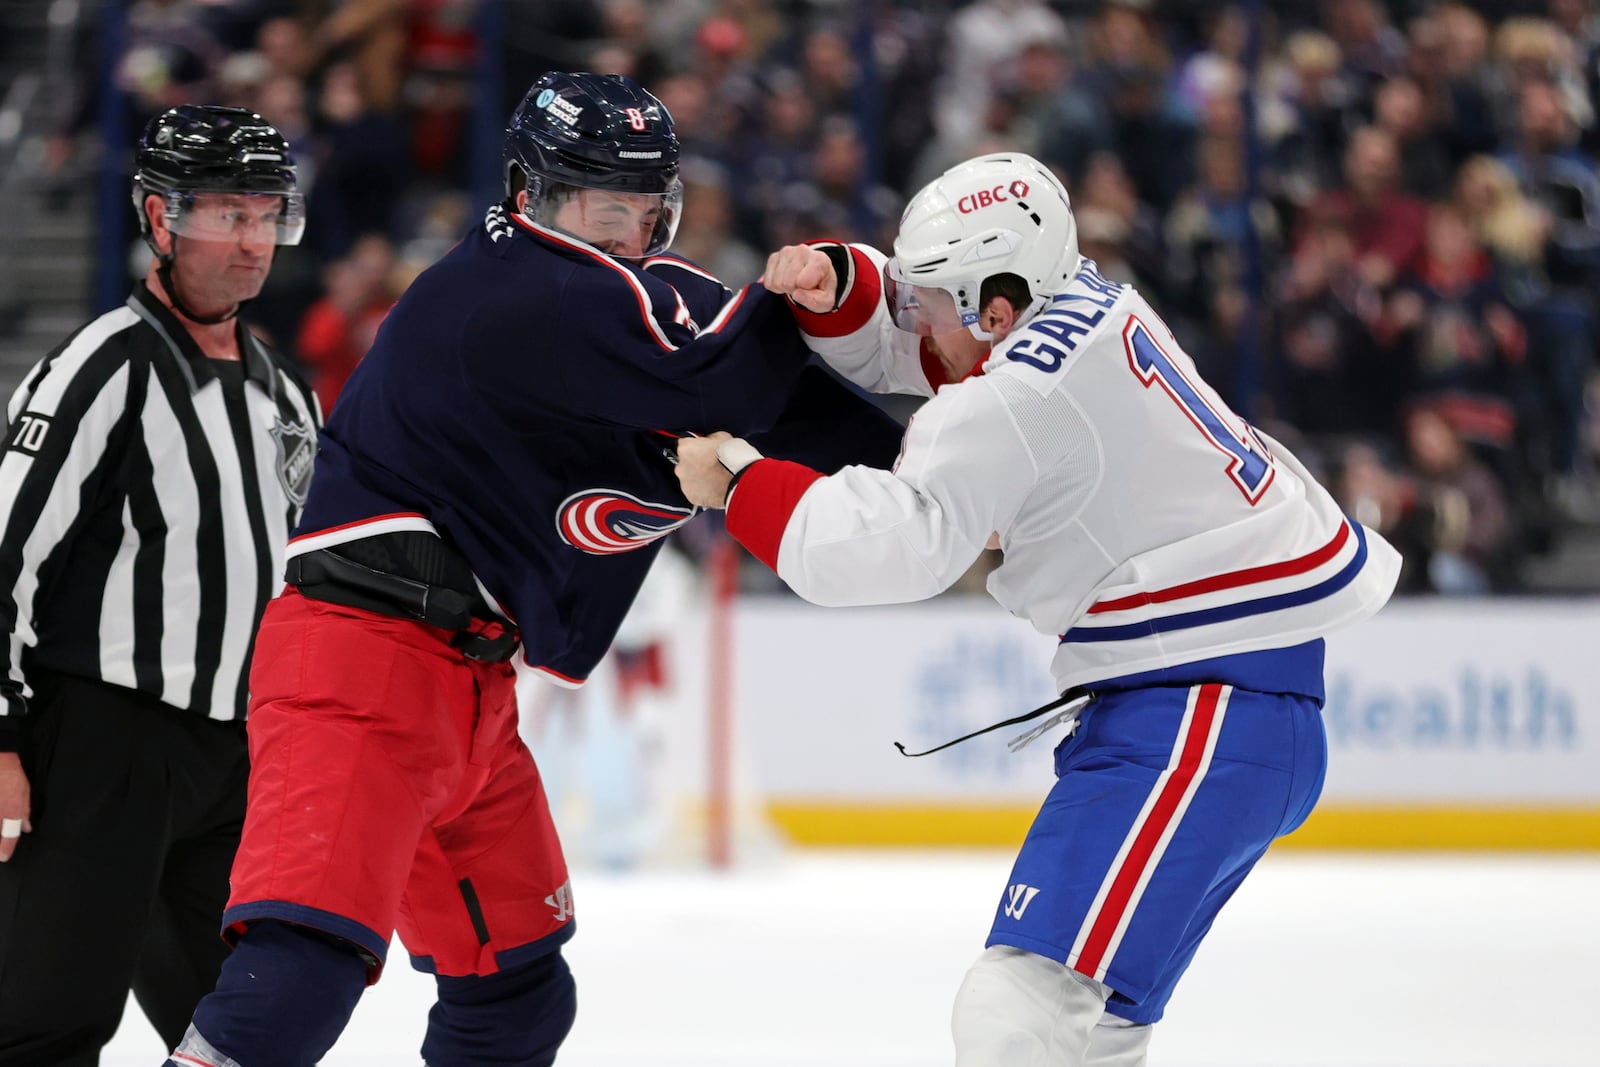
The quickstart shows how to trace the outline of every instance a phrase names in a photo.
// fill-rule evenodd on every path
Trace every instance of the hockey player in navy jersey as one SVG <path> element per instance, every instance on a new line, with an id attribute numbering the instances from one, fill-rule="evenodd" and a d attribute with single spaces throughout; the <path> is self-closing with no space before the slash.
<path id="1" fill-rule="evenodd" d="M 512 653 L 559 684 L 577 685 L 601 659 L 665 536 L 692 517 L 667 458 L 676 435 L 731 426 L 812 465 L 834 470 L 849 459 L 888 464 L 898 448 L 899 425 L 814 367 L 785 300 L 754 285 L 734 295 L 702 270 L 665 252 L 679 223 L 678 145 L 667 110 L 651 94 L 618 76 L 551 73 L 537 80 L 511 119 L 505 148 L 506 200 L 403 294 L 348 384 L 320 442 L 317 476 L 288 554 L 288 589 L 268 607 L 255 647 L 251 689 L 249 808 L 223 923 L 237 946 L 169 1064 L 307 1067 L 331 1048 L 398 931 L 415 967 L 437 974 L 437 995 L 421 1054 L 430 1065 L 549 1065 L 575 1017 L 574 982 L 559 949 L 574 931 L 574 897 L 535 763 L 517 736 Z"/>
<path id="2" fill-rule="evenodd" d="M 1377 534 L 1348 519 L 1291 454 L 1230 412 L 1143 297 L 1081 258 L 1066 191 L 1047 169 L 1024 154 L 998 154 L 956 165 L 909 203 L 890 259 L 857 246 L 849 276 L 838 276 L 835 257 L 805 246 L 783 249 L 769 260 L 764 284 L 791 296 L 811 344 L 834 368 L 865 388 L 931 395 L 912 421 L 894 472 L 850 467 L 829 477 L 724 434 L 684 444 L 677 473 L 695 503 L 728 507 L 729 530 L 805 598 L 827 606 L 914 601 L 947 589 L 990 543 L 1005 555 L 987 582 L 992 596 L 1058 644 L 1052 674 L 1063 699 L 1039 728 L 1075 717 L 1076 727 L 1055 751 L 1056 778 L 997 901 L 987 946 L 959 988 L 951 1021 L 958 1067 L 1133 1067 L 1144 1062 L 1150 1031 L 1215 916 L 1273 840 L 1298 826 L 1318 799 L 1327 755 L 1321 719 L 1324 634 L 1376 612 L 1395 587 L 1399 557 Z"/>

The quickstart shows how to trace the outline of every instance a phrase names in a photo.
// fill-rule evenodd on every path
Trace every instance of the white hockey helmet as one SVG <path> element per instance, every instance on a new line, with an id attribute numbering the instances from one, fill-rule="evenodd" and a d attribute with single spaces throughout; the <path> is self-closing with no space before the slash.
<path id="1" fill-rule="evenodd" d="M 1080 245 L 1066 189 L 1046 166 L 1025 153 L 1003 152 L 980 156 L 956 165 L 918 192 L 907 205 L 894 244 L 894 255 L 885 268 L 884 293 L 899 328 L 924 335 L 950 332 L 964 326 L 982 341 L 990 336 L 979 327 L 980 289 L 985 279 L 1008 272 L 1026 281 L 1033 301 L 1018 317 L 1027 318 L 1064 287 L 1076 273 Z"/>

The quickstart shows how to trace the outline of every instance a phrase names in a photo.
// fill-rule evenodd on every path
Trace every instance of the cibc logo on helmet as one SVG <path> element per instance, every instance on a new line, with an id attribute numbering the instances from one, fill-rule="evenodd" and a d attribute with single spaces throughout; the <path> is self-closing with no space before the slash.
<path id="1" fill-rule="evenodd" d="M 993 204 L 1022 199 L 1027 196 L 1029 189 L 1028 183 L 1019 179 L 1010 183 L 1009 186 L 999 185 L 963 196 L 957 202 L 957 210 L 963 214 L 969 214 Z"/>

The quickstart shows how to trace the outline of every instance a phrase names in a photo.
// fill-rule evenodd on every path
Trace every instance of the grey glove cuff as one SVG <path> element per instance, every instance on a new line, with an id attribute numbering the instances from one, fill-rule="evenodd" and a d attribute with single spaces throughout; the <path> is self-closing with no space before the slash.
<path id="1" fill-rule="evenodd" d="M 717 458 L 720 464 L 732 474 L 736 476 L 751 464 L 765 457 L 755 447 L 742 438 L 733 438 L 721 443 L 717 450 Z"/>
<path id="2" fill-rule="evenodd" d="M 745 472 L 758 461 L 765 457 L 748 442 L 740 438 L 734 438 L 719 445 L 717 456 L 719 463 L 732 474 L 724 497 L 723 506 L 727 508 L 737 484 Z"/>

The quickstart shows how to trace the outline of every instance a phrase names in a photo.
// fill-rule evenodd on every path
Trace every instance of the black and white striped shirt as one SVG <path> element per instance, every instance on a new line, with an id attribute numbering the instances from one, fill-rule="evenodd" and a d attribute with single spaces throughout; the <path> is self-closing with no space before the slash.
<path id="1" fill-rule="evenodd" d="M 306 499 L 320 418 L 311 389 L 240 325 L 241 362 L 211 361 L 167 308 L 140 283 L 126 304 L 89 323 L 30 372 L 11 400 L 0 477 L 0 618 L 7 638 L 0 677 L 0 751 L 13 747 L 29 695 L 29 675 L 42 670 L 95 679 L 152 694 L 167 704 L 218 720 L 244 717 L 248 666 L 260 613 L 282 584 L 285 545 Z"/>

